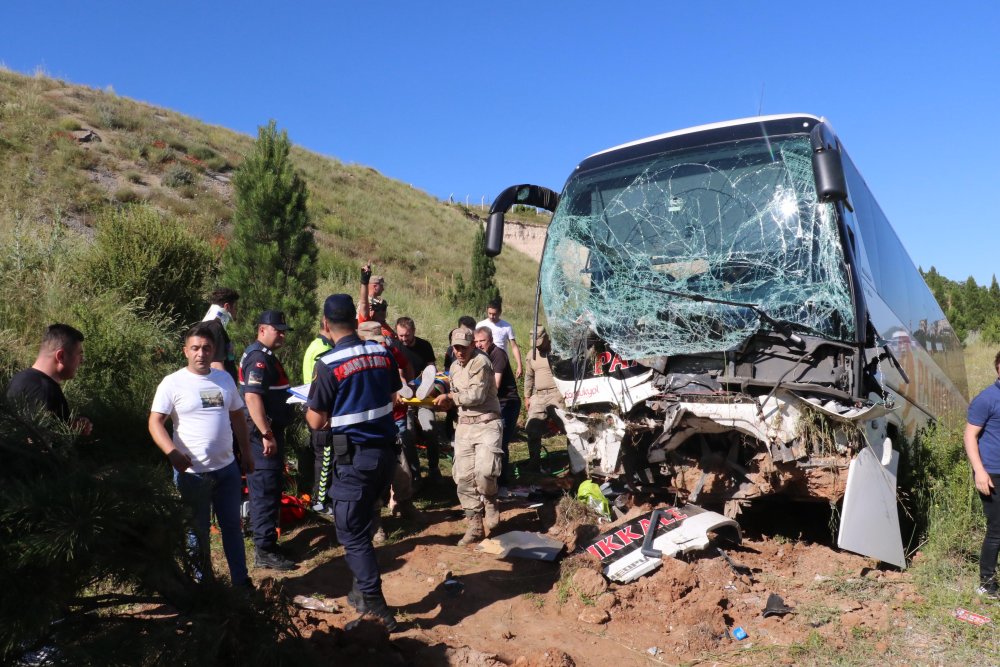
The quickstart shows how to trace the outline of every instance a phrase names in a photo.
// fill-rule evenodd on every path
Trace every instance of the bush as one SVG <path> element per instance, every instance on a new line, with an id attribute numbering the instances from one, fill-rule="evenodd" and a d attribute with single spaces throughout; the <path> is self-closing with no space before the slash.
<path id="1" fill-rule="evenodd" d="M 134 171 L 128 171 L 125 175 L 127 181 L 134 184 L 141 185 L 145 184 L 141 173 Z"/>
<path id="2" fill-rule="evenodd" d="M 92 123 L 98 127 L 109 129 L 136 130 L 142 126 L 142 122 L 131 108 L 116 98 L 104 96 L 94 105 Z"/>
<path id="3" fill-rule="evenodd" d="M 195 180 L 195 175 L 188 169 L 180 165 L 172 165 L 164 175 L 161 181 L 164 186 L 175 188 L 180 188 L 184 186 L 190 186 L 194 184 Z"/>
<path id="4" fill-rule="evenodd" d="M 123 187 L 116 190 L 113 196 L 114 201 L 123 204 L 128 204 L 137 203 L 142 201 L 141 195 L 131 188 Z"/>
<path id="5" fill-rule="evenodd" d="M 199 145 L 191 149 L 189 154 L 198 160 L 205 161 L 209 160 L 217 156 L 217 153 L 209 147 L 203 145 Z"/>
<path id="6" fill-rule="evenodd" d="M 61 130 L 68 131 L 77 131 L 81 129 L 81 125 L 76 119 L 68 117 L 64 117 L 59 121 L 58 125 Z"/>
<path id="7" fill-rule="evenodd" d="M 81 265 L 80 283 L 93 293 L 116 292 L 124 303 L 139 298 L 145 313 L 160 313 L 183 322 L 194 321 L 200 316 L 203 304 L 200 296 L 206 282 L 213 270 L 213 257 L 207 244 L 193 237 L 174 220 L 162 217 L 149 206 L 128 206 L 105 216 L 98 221 L 94 247 Z"/>

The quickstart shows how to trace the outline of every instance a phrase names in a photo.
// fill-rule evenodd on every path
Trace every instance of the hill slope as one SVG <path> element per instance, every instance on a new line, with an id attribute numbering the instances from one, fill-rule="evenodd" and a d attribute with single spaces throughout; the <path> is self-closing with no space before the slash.
<path id="1" fill-rule="evenodd" d="M 9 249 L 27 237 L 42 237 L 61 224 L 72 246 L 92 239 L 95 222 L 104 212 L 127 203 L 145 202 L 179 221 L 196 236 L 222 248 L 229 234 L 233 198 L 229 176 L 253 141 L 249 137 L 169 111 L 100 91 L 40 76 L 30 77 L 0 70 L 0 238 Z M 363 166 L 346 164 L 296 147 L 292 155 L 309 186 L 309 207 L 320 249 L 320 296 L 335 291 L 356 292 L 356 268 L 369 258 L 386 277 L 391 319 L 407 313 L 417 321 L 419 335 L 430 339 L 442 353 L 446 334 L 461 313 L 452 311 L 446 297 L 453 272 L 467 273 L 475 223 L 457 206 L 449 206 L 420 191 Z M 505 315 L 525 334 L 531 320 L 536 263 L 511 247 L 498 260 L 498 281 L 505 299 Z M 16 356 L 28 362 L 36 336 L 15 323 L 0 321 L 8 342 L 20 343 Z"/>

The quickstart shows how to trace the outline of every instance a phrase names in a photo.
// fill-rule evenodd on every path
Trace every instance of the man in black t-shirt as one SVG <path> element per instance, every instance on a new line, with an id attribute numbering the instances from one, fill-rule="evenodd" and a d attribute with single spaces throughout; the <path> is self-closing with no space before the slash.
<path id="1" fill-rule="evenodd" d="M 43 337 L 37 358 L 32 367 L 20 372 L 13 377 L 7 389 L 6 396 L 9 401 L 27 404 L 47 410 L 82 434 L 89 435 L 92 428 L 90 420 L 83 416 L 71 420 L 71 413 L 61 387 L 61 382 L 73 378 L 83 360 L 83 334 L 72 326 L 61 324 L 53 324 L 48 327 Z"/>
<path id="2" fill-rule="evenodd" d="M 517 422 L 521 406 L 521 402 L 514 373 L 511 369 L 507 353 L 493 343 L 492 331 L 489 327 L 483 326 L 475 330 L 474 339 L 476 348 L 489 356 L 494 372 L 498 397 L 501 407 L 501 414 L 504 423 L 502 436 L 503 468 L 498 481 L 501 487 L 506 487 L 509 482 L 509 444 L 517 428 Z"/>
<path id="3" fill-rule="evenodd" d="M 210 306 L 203 319 L 210 328 L 215 339 L 214 354 L 211 366 L 229 373 L 238 384 L 238 372 L 233 345 L 227 331 L 228 324 L 236 317 L 237 305 L 239 295 L 237 291 L 231 288 L 221 287 L 213 290 L 208 296 Z"/>

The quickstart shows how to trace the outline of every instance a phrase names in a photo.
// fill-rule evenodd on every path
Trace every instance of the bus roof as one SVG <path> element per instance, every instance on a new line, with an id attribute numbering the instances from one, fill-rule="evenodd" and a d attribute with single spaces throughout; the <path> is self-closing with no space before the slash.
<path id="1" fill-rule="evenodd" d="M 673 131 L 652 136 L 618 145 L 595 153 L 587 157 L 586 159 L 607 153 L 663 139 L 689 134 L 754 123 L 765 123 L 771 121 L 799 118 L 810 119 L 820 123 L 826 121 L 822 117 L 803 113 L 795 114 L 781 114 L 751 117 L 707 124 Z"/>

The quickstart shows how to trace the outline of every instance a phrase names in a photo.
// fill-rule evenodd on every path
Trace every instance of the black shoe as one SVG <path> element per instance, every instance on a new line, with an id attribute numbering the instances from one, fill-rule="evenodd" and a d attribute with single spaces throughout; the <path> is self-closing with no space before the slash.
<path id="1" fill-rule="evenodd" d="M 351 630 L 358 626 L 365 616 L 374 617 L 381 621 L 389 633 L 394 632 L 398 627 L 398 623 L 395 618 L 394 614 L 388 606 L 382 594 L 380 593 L 374 595 L 362 594 L 361 603 L 365 610 L 359 618 L 346 624 L 344 630 Z"/>
<path id="2" fill-rule="evenodd" d="M 347 597 L 348 603 L 359 613 L 364 615 L 367 611 L 367 607 L 365 603 L 363 595 L 357 587 L 357 581 L 354 580 L 352 588 Z"/>
<path id="3" fill-rule="evenodd" d="M 281 571 L 289 571 L 297 568 L 296 564 L 278 553 L 266 551 L 257 550 L 255 556 L 254 567 L 270 569 Z"/>

